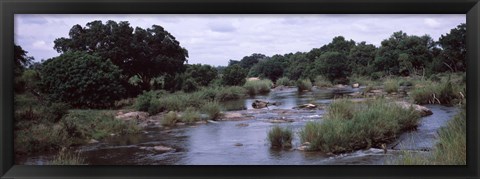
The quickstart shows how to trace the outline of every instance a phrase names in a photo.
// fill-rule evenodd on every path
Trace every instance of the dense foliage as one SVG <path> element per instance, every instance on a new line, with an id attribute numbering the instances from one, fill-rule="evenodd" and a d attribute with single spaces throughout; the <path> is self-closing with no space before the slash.
<path id="1" fill-rule="evenodd" d="M 93 108 L 104 107 L 113 105 L 114 101 L 120 98 L 124 92 L 124 90 L 119 81 L 121 73 L 120 69 L 108 60 L 82 52 L 67 52 L 58 57 L 47 60 L 44 64 L 41 70 L 42 78 L 42 91 L 53 101 L 59 101 L 67 103 L 75 107 L 89 107 Z"/>

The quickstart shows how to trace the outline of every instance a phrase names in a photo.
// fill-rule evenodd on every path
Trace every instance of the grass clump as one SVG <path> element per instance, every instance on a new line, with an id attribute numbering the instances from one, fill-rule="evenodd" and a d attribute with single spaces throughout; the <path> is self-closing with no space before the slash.
<path id="1" fill-rule="evenodd" d="M 64 148 L 53 158 L 54 159 L 47 164 L 52 165 L 84 165 L 85 163 L 84 158 L 81 157 L 79 153 L 72 152 L 68 151 Z"/>
<path id="2" fill-rule="evenodd" d="M 278 148 L 288 148 L 292 147 L 292 145 L 293 133 L 291 129 L 287 128 L 282 128 L 278 126 L 275 126 L 269 130 L 268 135 L 268 139 L 271 145 L 271 147 Z"/>
<path id="3" fill-rule="evenodd" d="M 179 119 L 177 113 L 178 112 L 173 111 L 169 111 L 164 117 L 161 121 L 161 125 L 166 126 L 174 126 L 177 121 L 179 121 Z"/>
<path id="4" fill-rule="evenodd" d="M 393 79 L 387 79 L 384 83 L 384 88 L 385 92 L 390 93 L 397 92 L 399 87 L 399 82 L 397 80 Z"/>
<path id="5" fill-rule="evenodd" d="M 210 89 L 214 89 L 214 99 L 218 101 L 225 101 L 239 99 L 243 98 L 246 96 L 247 90 L 244 88 L 237 86 L 228 86 L 230 87 L 226 87 L 212 88 Z"/>
<path id="6" fill-rule="evenodd" d="M 201 120 L 201 115 L 199 111 L 192 107 L 188 107 L 183 113 L 181 119 L 182 122 L 187 123 L 193 123 L 197 121 Z"/>
<path id="7" fill-rule="evenodd" d="M 247 81 L 244 85 L 243 87 L 246 89 L 248 94 L 252 95 L 261 94 L 269 93 L 273 85 L 272 81 L 268 79 L 263 79 L 265 80 L 257 80 Z"/>
<path id="8" fill-rule="evenodd" d="M 353 116 L 354 115 L 356 106 L 354 102 L 353 104 L 349 99 L 337 99 L 327 107 L 327 114 L 328 118 L 335 119 L 351 119 Z"/>
<path id="9" fill-rule="evenodd" d="M 337 101 L 340 103 L 339 107 L 331 108 L 337 110 L 325 116 L 325 120 L 321 123 L 309 122 L 300 133 L 302 142 L 311 142 L 310 150 L 319 150 L 324 152 L 339 153 L 348 152 L 360 149 L 364 149 L 372 147 L 379 147 L 383 143 L 387 143 L 394 139 L 400 132 L 410 129 L 412 126 L 416 126 L 420 117 L 418 113 L 412 109 L 405 109 L 395 104 L 382 99 L 378 99 L 374 101 L 367 102 L 363 105 L 359 105 L 355 107 L 347 106 L 345 101 Z M 339 114 L 332 113 L 342 113 L 349 108 L 354 109 L 351 115 Z"/>
<path id="10" fill-rule="evenodd" d="M 277 78 L 276 84 L 275 82 L 276 86 L 292 86 L 294 85 L 294 81 L 291 80 L 287 77 L 283 77 L 278 79 Z"/>
<path id="11" fill-rule="evenodd" d="M 315 82 L 315 86 L 323 88 L 324 87 L 331 87 L 333 86 L 332 82 L 327 79 L 326 77 L 322 76 L 316 76 L 314 82 Z"/>
<path id="12" fill-rule="evenodd" d="M 465 94 L 463 90 L 461 89 L 461 85 L 454 86 L 450 81 L 440 83 L 436 82 L 427 83 L 420 88 L 416 88 L 412 90 L 410 96 L 414 103 L 419 104 L 445 104 L 449 105 L 461 101 L 464 97 L 460 94 Z"/>
<path id="13" fill-rule="evenodd" d="M 311 90 L 313 86 L 312 87 L 312 82 L 308 79 L 301 79 L 297 81 L 298 92 L 299 91 L 311 91 Z"/>
<path id="14" fill-rule="evenodd" d="M 221 112 L 221 107 L 219 103 L 215 101 L 211 101 L 213 102 L 207 102 L 201 109 L 201 111 L 207 114 L 209 120 L 214 120 L 216 119 L 220 116 Z"/>

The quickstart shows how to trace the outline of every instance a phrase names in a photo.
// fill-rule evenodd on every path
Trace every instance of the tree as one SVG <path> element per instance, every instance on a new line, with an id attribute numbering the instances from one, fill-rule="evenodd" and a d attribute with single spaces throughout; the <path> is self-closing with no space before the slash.
<path id="1" fill-rule="evenodd" d="M 439 38 L 439 45 L 443 48 L 443 52 L 441 55 L 444 65 L 448 67 L 451 71 L 455 72 L 460 71 L 466 71 L 466 24 L 462 23 L 455 28 L 450 30 L 450 33 L 443 35 Z"/>
<path id="2" fill-rule="evenodd" d="M 45 61 L 41 70 L 41 80 L 42 78 L 41 88 L 51 101 L 68 103 L 73 107 L 79 107 L 100 108 L 112 106 L 115 100 L 120 99 L 124 93 L 124 89 L 120 84 L 119 79 L 122 71 L 110 61 L 97 56 L 91 55 L 85 52 L 67 52 L 59 56 Z"/>
<path id="3" fill-rule="evenodd" d="M 242 68 L 247 69 L 249 69 L 256 64 L 262 59 L 264 59 L 268 57 L 262 54 L 256 53 L 251 54 L 253 55 L 243 57 L 240 61 L 239 64 Z"/>
<path id="4" fill-rule="evenodd" d="M 137 27 L 133 29 L 128 22 L 122 21 L 118 23 L 110 20 L 103 24 L 102 21 L 94 21 L 87 23 L 85 27 L 78 25 L 74 25 L 70 30 L 68 38 L 59 38 L 54 41 L 55 45 L 54 47 L 58 52 L 65 53 L 69 51 L 81 51 L 89 54 L 98 56 L 105 60 L 109 59 L 115 65 L 122 69 L 124 84 L 129 84 L 125 81 L 136 75 L 142 77 L 142 81 L 141 88 L 146 90 L 150 89 L 150 79 L 165 75 L 175 76 L 176 73 L 185 71 L 184 63 L 187 61 L 188 54 L 187 50 L 181 47 L 179 42 L 175 38 L 161 26 L 155 25 L 148 29 L 144 29 Z"/>
<path id="5" fill-rule="evenodd" d="M 231 86 L 238 85 L 242 85 L 245 83 L 247 74 L 246 70 L 241 67 L 241 66 L 237 64 L 238 65 L 234 65 L 226 67 L 223 73 L 222 80 L 224 85 L 233 85 Z"/>
<path id="6" fill-rule="evenodd" d="M 400 60 L 407 60 L 407 62 L 402 62 L 405 64 L 411 63 L 412 67 L 412 70 L 422 70 L 433 60 L 433 55 L 434 41 L 428 35 L 420 36 L 422 37 L 414 36 L 409 36 L 405 33 L 401 31 L 394 33 L 390 38 L 382 41 L 377 53 L 375 60 L 373 61 L 373 65 L 376 71 L 379 71 L 391 75 L 397 75 L 405 71 L 400 70 Z M 399 58 L 400 54 L 405 54 L 407 58 Z"/>
<path id="7" fill-rule="evenodd" d="M 275 81 L 279 78 L 283 76 L 284 72 L 284 70 L 287 66 L 287 62 L 285 57 L 281 55 L 275 55 L 270 58 L 265 59 L 256 64 L 252 69 L 255 69 L 255 71 L 260 77 L 264 77 L 268 78 L 273 81 Z"/>
<path id="8" fill-rule="evenodd" d="M 26 67 L 30 65 L 34 59 L 33 57 L 27 56 L 27 54 L 28 52 L 22 49 L 22 47 L 15 44 L 14 45 L 14 72 L 15 76 L 20 76 Z"/>
<path id="9" fill-rule="evenodd" d="M 194 64 L 192 65 L 187 65 L 187 68 L 185 73 L 187 77 L 187 79 L 193 79 L 193 82 L 201 86 L 208 86 L 212 80 L 213 81 L 218 75 L 217 70 L 211 66 L 209 65 Z"/>
<path id="10" fill-rule="evenodd" d="M 327 77 L 331 82 L 336 83 L 336 82 L 340 83 L 344 83 L 347 77 L 350 75 L 351 71 L 347 56 L 345 54 L 338 52 L 326 52 L 317 59 L 315 63 L 315 69 L 317 69 L 319 73 Z"/>
<path id="11" fill-rule="evenodd" d="M 354 74 L 363 75 L 368 75 L 371 73 L 370 66 L 371 62 L 372 64 L 375 57 L 376 52 L 377 48 L 374 45 L 370 44 L 366 44 L 366 42 L 362 42 L 351 48 L 348 58 L 350 59 L 350 66 Z"/>

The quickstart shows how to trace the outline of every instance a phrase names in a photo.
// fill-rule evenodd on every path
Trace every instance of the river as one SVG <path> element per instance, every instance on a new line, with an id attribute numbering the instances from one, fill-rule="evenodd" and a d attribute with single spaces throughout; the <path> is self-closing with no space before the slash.
<path id="1" fill-rule="evenodd" d="M 282 90 L 275 90 L 266 95 L 261 95 L 223 103 L 223 105 L 227 111 L 256 111 L 252 119 L 236 121 L 220 121 L 216 123 L 198 124 L 181 126 L 168 129 L 156 127 L 147 128 L 143 133 L 131 135 L 109 137 L 95 144 L 89 144 L 75 148 L 85 159 L 86 163 L 93 165 L 344 165 L 348 164 L 359 165 L 372 165 L 387 164 L 402 155 L 404 150 L 409 150 L 426 153 L 433 148 L 437 140 L 437 131 L 447 123 L 457 112 L 456 107 L 447 107 L 439 105 L 426 105 L 434 114 L 422 118 L 417 130 L 402 134 L 395 142 L 389 144 L 389 148 L 393 148 L 384 155 L 383 150 L 375 148 L 337 155 L 328 155 L 321 152 L 299 151 L 300 150 L 271 149 L 267 139 L 267 132 L 274 125 L 289 127 L 295 132 L 293 143 L 294 148 L 301 145 L 297 132 L 309 121 L 321 121 L 325 110 L 297 110 L 293 113 L 285 114 L 279 111 L 283 109 L 291 110 L 295 106 L 306 103 L 329 104 L 337 94 L 360 92 L 363 88 L 348 88 L 335 94 L 330 90 L 322 90 L 316 89 L 311 92 L 298 93 L 295 88 L 289 88 Z M 52 154 L 39 154 L 21 159 L 17 163 L 29 165 L 42 165 L 52 158 Z M 256 99 L 281 102 L 281 105 L 260 109 L 253 109 L 251 103 Z M 152 146 L 168 146 L 175 150 L 164 152 L 152 150 Z M 270 123 L 269 119 L 283 118 L 294 119 L 289 123 Z"/>

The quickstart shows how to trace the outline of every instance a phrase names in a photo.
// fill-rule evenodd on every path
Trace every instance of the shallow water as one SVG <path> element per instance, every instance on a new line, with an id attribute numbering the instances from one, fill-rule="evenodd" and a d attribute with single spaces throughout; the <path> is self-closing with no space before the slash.
<path id="1" fill-rule="evenodd" d="M 311 92 L 299 93 L 294 89 L 286 89 L 281 91 L 274 91 L 267 95 L 252 97 L 227 103 L 223 105 L 229 110 L 252 109 L 251 104 L 255 99 L 262 99 L 273 102 L 281 102 L 281 105 L 258 110 L 253 119 L 240 121 L 221 121 L 214 123 L 181 126 L 170 129 L 160 128 L 148 128 L 144 133 L 133 135 L 110 137 L 96 144 L 89 144 L 76 148 L 86 160 L 87 164 L 98 165 L 228 165 L 343 165 L 347 164 L 366 165 L 384 164 L 386 160 L 400 156 L 402 150 L 419 150 L 430 149 L 436 144 L 436 132 L 440 127 L 445 126 L 447 121 L 457 113 L 456 108 L 437 105 L 426 105 L 433 111 L 433 115 L 425 117 L 421 120 L 418 130 L 402 134 L 397 141 L 389 145 L 396 150 L 390 150 L 387 154 L 383 154 L 383 150 L 379 149 L 360 150 L 355 152 L 332 156 L 319 152 L 309 152 L 294 150 L 287 150 L 271 149 L 267 139 L 267 130 L 276 125 L 292 128 L 296 134 L 308 121 L 321 121 L 324 110 L 299 110 L 295 113 L 290 115 L 275 112 L 275 109 L 291 109 L 298 105 L 311 102 L 328 104 L 332 101 L 333 93 L 328 90 L 315 90 Z M 43 154 L 24 159 L 19 163 L 41 165 L 51 158 L 51 154 Z M 282 117 L 291 118 L 295 122 L 275 124 L 268 122 L 269 119 Z M 166 152 L 158 152 L 144 147 L 160 146 L 172 147 L 174 150 Z M 294 148 L 301 145 L 298 135 L 294 135 L 293 144 Z M 361 89 L 351 89 L 346 92 L 353 92 Z M 238 124 L 247 124 L 247 126 L 238 126 Z"/>

